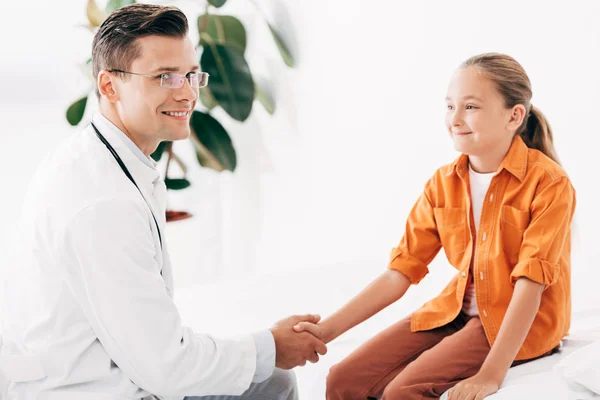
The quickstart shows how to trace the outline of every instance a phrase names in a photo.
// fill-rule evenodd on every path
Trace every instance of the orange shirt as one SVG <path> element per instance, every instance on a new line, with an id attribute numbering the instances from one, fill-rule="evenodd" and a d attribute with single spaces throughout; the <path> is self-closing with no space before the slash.
<path id="1" fill-rule="evenodd" d="M 407 220 L 405 233 L 399 245 L 392 250 L 389 268 L 400 271 L 415 285 L 429 272 L 428 265 L 443 246 L 449 263 L 459 271 L 439 296 L 428 302 L 412 315 L 411 331 L 430 330 L 444 325 L 455 319 L 460 312 L 470 271 L 474 278 L 478 308 L 487 339 L 492 347 L 512 297 L 516 280 L 523 277 L 545 285 L 540 307 L 530 330 L 515 360 L 522 360 L 537 357 L 551 350 L 568 334 L 571 316 L 570 273 L 570 225 L 575 207 L 575 191 L 562 168 L 538 150 L 529 149 L 519 135 L 515 135 L 509 151 L 492 180 L 484 201 L 479 228 L 476 234 L 472 215 L 469 185 L 468 156 L 463 154 L 451 164 L 438 169 L 426 185 L 424 191 L 413 208 Z"/>

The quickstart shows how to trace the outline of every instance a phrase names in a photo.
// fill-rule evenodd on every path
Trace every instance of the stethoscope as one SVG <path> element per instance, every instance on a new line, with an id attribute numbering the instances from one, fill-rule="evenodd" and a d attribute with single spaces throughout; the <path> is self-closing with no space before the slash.
<path id="1" fill-rule="evenodd" d="M 99 139 L 101 140 L 111 153 L 125 174 L 129 179 L 136 187 L 144 199 L 152 215 L 157 228 L 160 243 L 162 249 L 162 238 L 160 229 L 156 218 L 151 208 L 142 192 L 136 183 L 134 179 L 121 159 L 114 149 L 92 122 L 91 125 Z"/>

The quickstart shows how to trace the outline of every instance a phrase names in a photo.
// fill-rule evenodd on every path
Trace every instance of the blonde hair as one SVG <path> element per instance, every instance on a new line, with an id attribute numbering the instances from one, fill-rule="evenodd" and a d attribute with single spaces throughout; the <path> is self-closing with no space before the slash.
<path id="1" fill-rule="evenodd" d="M 514 59 L 508 55 L 497 53 L 484 53 L 470 58 L 461 64 L 463 68 L 472 66 L 481 70 L 487 78 L 491 79 L 504 99 L 507 108 L 511 108 L 518 104 L 522 104 L 526 109 L 527 113 L 521 125 L 515 133 L 521 136 L 528 147 L 539 150 L 554 161 L 560 163 L 554 147 L 552 131 L 546 118 L 538 108 L 534 107 L 531 103 L 532 92 L 530 80 L 522 66 Z"/>

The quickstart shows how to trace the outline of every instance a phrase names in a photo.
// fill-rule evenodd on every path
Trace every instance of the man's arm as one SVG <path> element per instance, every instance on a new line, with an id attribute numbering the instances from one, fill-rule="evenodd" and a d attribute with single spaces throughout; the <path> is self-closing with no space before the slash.
<path id="1" fill-rule="evenodd" d="M 239 395 L 249 387 L 255 372 L 256 364 L 255 344 L 251 335 L 232 340 L 223 340 L 204 334 L 198 334 L 183 326 L 176 306 L 168 295 L 155 258 L 156 251 L 145 211 L 133 202 L 124 200 L 107 200 L 86 208 L 69 222 L 57 245 L 60 265 L 64 266 L 66 281 L 77 299 L 105 350 L 118 366 L 134 383 L 153 394 L 174 396 L 222 394 Z"/>

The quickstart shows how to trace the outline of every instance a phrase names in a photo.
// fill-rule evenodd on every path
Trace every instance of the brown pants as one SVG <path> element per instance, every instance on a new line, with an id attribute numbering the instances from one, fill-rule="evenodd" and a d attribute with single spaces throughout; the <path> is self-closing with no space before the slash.
<path id="1" fill-rule="evenodd" d="M 371 339 L 330 369 L 327 379 L 326 400 L 364 400 L 371 397 L 389 400 L 437 399 L 446 391 L 461 381 L 475 375 L 479 370 L 490 350 L 480 319 L 476 317 L 472 318 L 461 313 L 454 321 L 442 327 L 430 331 L 410 332 L 410 317 L 393 325 Z M 520 361 L 513 366 L 524 362 Z"/>

